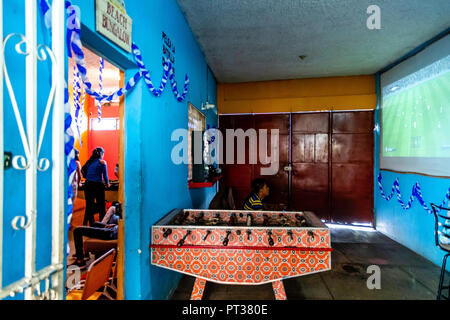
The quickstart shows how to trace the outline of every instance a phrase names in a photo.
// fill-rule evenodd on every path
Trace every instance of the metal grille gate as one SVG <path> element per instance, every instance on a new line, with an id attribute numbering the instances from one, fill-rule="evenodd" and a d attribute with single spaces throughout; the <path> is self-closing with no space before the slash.
<path id="1" fill-rule="evenodd" d="M 54 0 L 52 8 L 52 49 L 37 43 L 37 30 L 38 0 L 25 0 L 25 35 L 15 34 L 3 35 L 3 0 L 0 0 L 0 158 L 0 299 L 23 292 L 26 300 L 40 299 L 64 299 L 64 261 L 65 257 L 64 242 L 65 218 L 64 210 L 65 206 L 65 171 L 64 138 L 65 42 L 65 9 L 63 0 Z M 15 217 L 12 221 L 4 221 L 4 125 L 4 100 L 9 97 L 11 102 L 23 146 L 24 155 L 17 156 L 12 159 L 13 170 L 24 170 L 26 177 L 26 211 L 24 215 Z M 51 264 L 40 270 L 36 271 L 36 248 L 37 184 L 37 174 L 51 169 L 52 179 L 52 231 Z M 2 275 L 3 265 L 8 262 L 3 260 L 3 233 L 6 228 L 13 228 L 17 230 L 25 230 L 25 272 L 23 278 L 6 287 L 2 287 L 3 280 Z M 10 82 L 7 68 L 4 57 L 4 49 L 9 40 L 18 36 L 21 40 L 16 48 L 17 54 L 26 56 L 26 75 L 24 80 L 26 88 L 26 106 L 19 106 L 15 100 L 13 87 Z M 44 118 L 38 136 L 37 109 L 37 84 L 38 80 L 37 63 L 51 58 L 52 66 L 52 89 L 46 106 Z M 52 112 L 52 160 L 47 160 L 39 157 L 50 112 Z M 20 109 L 25 110 L 26 114 L 25 128 L 21 118 Z M 7 84 L 7 92 L 3 92 L 3 83 Z"/>

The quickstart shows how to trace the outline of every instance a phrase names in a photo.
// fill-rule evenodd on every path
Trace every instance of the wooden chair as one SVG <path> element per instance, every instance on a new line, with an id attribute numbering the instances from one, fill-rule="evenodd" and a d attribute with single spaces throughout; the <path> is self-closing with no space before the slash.
<path id="1" fill-rule="evenodd" d="M 120 219 L 118 225 L 119 230 L 118 231 L 118 241 L 120 245 L 118 246 L 115 261 L 113 268 L 113 272 L 112 276 L 109 280 L 109 284 L 104 287 L 103 295 L 110 300 L 123 300 L 122 294 L 119 289 L 121 289 L 121 285 L 120 280 L 118 277 L 119 272 L 123 272 L 123 257 L 124 237 L 123 239 L 124 233 L 124 224 L 122 219 Z M 111 296 L 110 291 L 114 292 L 114 296 Z M 117 281 L 117 286 L 115 282 L 115 281 Z"/>
<path id="2" fill-rule="evenodd" d="M 108 280 L 107 284 L 105 284 L 104 288 L 103 295 L 110 300 L 116 300 L 117 294 L 117 288 L 115 282 L 118 272 L 118 267 L 117 254 L 116 256 L 116 261 L 115 263 L 112 267 L 112 275 Z M 115 297 L 111 296 L 109 290 L 111 290 L 115 295 Z"/>
<path id="3" fill-rule="evenodd" d="M 74 290 L 70 291 L 65 300 L 98 300 L 103 293 L 104 292 L 96 292 L 101 288 L 102 288 L 109 283 L 111 272 L 116 250 L 112 249 L 104 255 L 92 263 L 87 271 L 87 275 L 83 290 Z"/>
<path id="4" fill-rule="evenodd" d="M 441 273 L 438 290 L 437 300 L 441 300 L 443 298 L 450 301 L 450 294 L 447 296 L 442 295 L 442 290 L 446 290 L 450 293 L 450 286 L 444 286 L 444 279 L 445 277 L 447 260 L 450 255 L 450 213 L 449 215 L 450 208 L 445 208 L 437 206 L 438 205 L 431 204 L 433 211 L 435 219 L 435 242 L 438 247 L 446 253 L 444 257 L 443 262 L 441 269 Z M 439 214 L 438 210 L 448 212 L 445 214 Z"/>

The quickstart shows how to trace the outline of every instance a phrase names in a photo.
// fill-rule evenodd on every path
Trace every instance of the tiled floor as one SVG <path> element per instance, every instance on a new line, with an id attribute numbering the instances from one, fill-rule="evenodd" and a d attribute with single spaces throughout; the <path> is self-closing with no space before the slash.
<path id="1" fill-rule="evenodd" d="M 327 272 L 289 279 L 283 281 L 288 299 L 295 300 L 311 299 L 318 300 L 355 300 L 400 300 L 407 299 L 434 300 L 436 296 L 440 272 L 440 268 L 403 246 L 397 243 L 380 233 L 345 229 L 332 229 L 332 270 Z M 203 299 L 208 300 L 273 300 L 274 296 L 271 285 L 253 286 L 241 286 L 223 285 L 207 282 Z M 194 282 L 194 277 L 184 276 L 172 297 L 173 300 L 189 300 Z M 371 265 L 379 265 L 381 272 L 381 290 L 369 290 L 366 283 L 369 276 L 366 269 Z"/>

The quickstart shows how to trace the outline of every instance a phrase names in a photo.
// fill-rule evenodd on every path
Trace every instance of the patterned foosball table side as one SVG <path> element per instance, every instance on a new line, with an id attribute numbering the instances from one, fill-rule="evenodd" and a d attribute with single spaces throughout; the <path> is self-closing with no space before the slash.
<path id="1" fill-rule="evenodd" d="M 309 227 L 296 228 L 257 226 L 252 227 L 240 225 L 214 226 L 192 225 L 172 225 L 167 223 L 172 221 L 175 214 L 180 215 L 187 211 L 191 215 L 197 216 L 201 211 L 202 217 L 206 214 L 218 214 L 228 217 L 239 211 L 214 211 L 185 210 L 173 212 L 152 227 L 151 263 L 160 267 L 196 277 L 191 299 L 196 300 L 202 299 L 207 281 L 223 284 L 242 285 L 258 285 L 272 283 L 276 300 L 285 300 L 286 296 L 282 280 L 314 273 L 327 271 L 331 269 L 331 253 L 330 236 L 329 229 L 311 213 L 301 213 L 306 218 Z M 283 215 L 294 215 L 299 213 L 283 213 Z M 279 213 L 262 213 L 275 216 Z"/>

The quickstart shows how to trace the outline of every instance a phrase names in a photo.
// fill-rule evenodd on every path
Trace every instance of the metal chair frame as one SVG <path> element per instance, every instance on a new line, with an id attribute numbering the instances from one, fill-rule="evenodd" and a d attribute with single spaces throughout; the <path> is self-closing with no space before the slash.
<path id="1" fill-rule="evenodd" d="M 448 286 L 443 286 L 445 278 L 447 260 L 450 255 L 450 247 L 444 247 L 439 237 L 442 235 L 450 240 L 450 235 L 444 232 L 440 232 L 440 227 L 445 230 L 450 230 L 450 226 L 440 222 L 440 219 L 446 220 L 450 221 L 450 216 L 448 215 L 444 216 L 444 215 L 438 213 L 436 209 L 450 212 L 450 208 L 445 208 L 432 204 L 433 213 L 435 218 L 435 241 L 436 245 L 443 251 L 447 252 L 443 259 L 443 263 L 441 268 L 441 272 L 438 289 L 437 300 L 441 300 L 441 298 L 448 300 L 450 300 L 450 281 Z M 448 296 L 444 296 L 442 293 L 443 290 L 448 290 Z"/>

